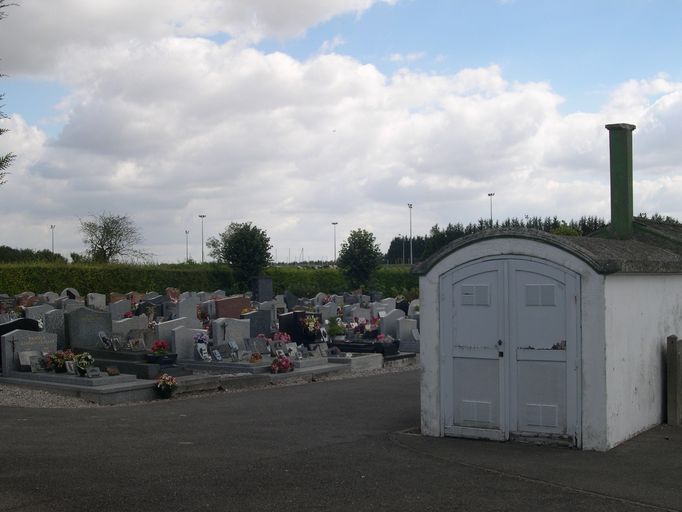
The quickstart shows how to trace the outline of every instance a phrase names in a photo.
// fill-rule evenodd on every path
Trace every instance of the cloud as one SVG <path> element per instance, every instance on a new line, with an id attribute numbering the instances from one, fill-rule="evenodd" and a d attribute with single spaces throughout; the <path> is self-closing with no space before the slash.
<path id="1" fill-rule="evenodd" d="M 334 51 L 337 47 L 342 46 L 346 42 L 344 38 L 340 35 L 336 35 L 332 40 L 325 40 L 320 47 L 319 53 L 328 53 Z"/>
<path id="2" fill-rule="evenodd" d="M 69 79 L 61 71 L 60 64 L 81 54 L 86 47 L 94 54 L 116 45 L 129 43 L 143 45 L 166 37 L 210 37 L 221 34 L 248 45 L 267 38 L 284 39 L 301 36 L 311 27 L 343 14 L 361 14 L 376 3 L 394 4 L 397 0 L 292 0 L 285 2 L 278 0 L 196 0 L 190 2 L 179 0 L 145 0 L 141 2 L 122 2 L 118 0 L 60 0 L 59 5 L 48 9 L 41 0 L 22 0 L 20 6 L 12 7 L 0 33 L 0 48 L 11 48 L 12 51 L 3 56 L 3 71 L 11 75 L 26 75 L 51 78 L 56 74 L 63 79 Z"/>
<path id="3" fill-rule="evenodd" d="M 400 62 L 398 63 L 406 62 L 408 63 L 423 59 L 427 55 L 423 52 L 413 52 L 405 54 L 394 53 L 389 56 L 389 60 L 392 62 Z"/>
<path id="4" fill-rule="evenodd" d="M 559 113 L 563 98 L 547 83 L 509 81 L 499 66 L 468 68 L 453 74 L 420 73 L 403 68 L 388 76 L 371 65 L 338 53 L 322 52 L 304 61 L 282 53 L 259 51 L 236 37 L 223 43 L 187 34 L 209 34 L 221 20 L 219 9 L 239 9 L 237 3 L 203 2 L 178 26 L 169 23 L 185 10 L 184 3 L 168 2 L 168 13 L 161 17 L 158 2 L 144 3 L 138 16 L 160 15 L 149 25 L 131 18 L 130 34 L 122 21 L 129 12 L 122 2 L 105 3 L 113 27 L 103 41 L 95 15 L 73 0 L 63 2 L 63 9 L 93 23 L 92 33 L 60 35 L 46 30 L 40 43 L 59 39 L 45 69 L 29 59 L 27 69 L 55 71 L 70 90 L 58 107 L 65 124 L 59 136 L 52 139 L 18 115 L 0 124 L 12 130 L 0 138 L 0 151 L 18 153 L 8 183 L 0 188 L 5 215 L 4 242 L 16 247 L 49 248 L 49 224 L 56 224 L 55 248 L 64 254 L 82 249 L 77 218 L 105 210 L 130 216 L 141 227 L 145 246 L 161 261 L 180 261 L 185 255 L 185 230 L 190 229 L 190 252 L 195 259 L 201 256 L 199 213 L 205 214 L 205 239 L 223 230 L 229 221 L 251 221 L 268 231 L 280 259 L 303 250 L 309 258 L 332 258 L 332 222 L 337 222 L 338 244 L 356 227 L 373 230 L 385 250 L 391 238 L 408 230 L 408 203 L 413 203 L 413 232 L 425 234 L 432 225 L 474 221 L 489 214 L 488 192 L 495 192 L 494 216 L 557 215 L 566 218 L 588 215 L 608 216 L 608 138 L 604 123 L 635 122 L 635 209 L 682 217 L 677 199 L 682 191 L 679 166 L 682 117 L 682 85 L 662 76 L 620 84 L 598 112 Z M 255 23 L 271 36 L 293 34 L 338 12 L 361 12 L 373 3 L 367 2 L 297 2 L 295 12 L 310 6 L 309 21 L 277 19 L 279 3 L 255 2 L 251 9 L 272 8 Z M 48 23 L 44 13 L 37 25 Z"/>

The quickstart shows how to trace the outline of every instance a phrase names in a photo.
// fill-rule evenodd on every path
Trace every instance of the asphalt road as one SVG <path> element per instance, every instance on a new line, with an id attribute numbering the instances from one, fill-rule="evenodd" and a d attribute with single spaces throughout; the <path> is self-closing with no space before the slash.
<path id="1" fill-rule="evenodd" d="M 607 453 L 578 452 L 567 448 L 422 437 L 414 433 L 419 423 L 418 370 L 385 375 L 233 393 L 219 393 L 193 399 L 175 399 L 143 405 L 79 409 L 36 409 L 0 408 L 0 511 L 180 511 L 203 510 L 226 511 L 259 510 L 494 510 L 623 511 L 682 510 L 682 428 L 659 427 Z"/>

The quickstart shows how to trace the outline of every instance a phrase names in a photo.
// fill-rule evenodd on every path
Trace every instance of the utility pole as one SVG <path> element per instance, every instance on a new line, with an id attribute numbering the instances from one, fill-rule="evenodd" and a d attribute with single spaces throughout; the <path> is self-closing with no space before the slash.
<path id="1" fill-rule="evenodd" d="M 412 203 L 408 203 L 409 215 L 410 223 L 409 227 L 410 245 L 410 265 L 414 264 L 413 263 L 413 247 L 412 226 L 412 211 L 413 205 Z"/>
<path id="2" fill-rule="evenodd" d="M 54 253 L 54 230 L 56 226 L 57 225 L 50 225 L 51 233 L 51 251 L 53 255 Z"/>
<path id="3" fill-rule="evenodd" d="M 201 218 L 201 259 L 202 265 L 204 262 L 204 220 L 207 216 L 204 214 L 198 214 L 199 218 Z"/>
<path id="4" fill-rule="evenodd" d="M 334 256 L 333 260 L 335 266 L 336 264 L 336 258 L 337 260 L 336 253 L 336 227 L 338 223 L 339 222 L 332 222 L 333 227 L 333 231 L 334 235 L 333 236 L 334 244 L 334 248 L 333 252 Z"/>
<path id="5" fill-rule="evenodd" d="M 493 197 L 495 194 L 493 191 L 492 193 L 488 193 L 488 195 L 490 199 L 490 227 L 492 230 L 493 226 Z"/>
<path id="6" fill-rule="evenodd" d="M 186 263 L 189 262 L 189 257 L 188 244 L 189 230 L 185 230 L 186 240 Z"/>

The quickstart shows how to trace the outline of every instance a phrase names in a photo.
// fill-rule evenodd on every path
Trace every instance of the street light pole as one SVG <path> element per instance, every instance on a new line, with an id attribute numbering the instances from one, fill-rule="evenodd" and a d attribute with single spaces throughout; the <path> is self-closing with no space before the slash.
<path id="1" fill-rule="evenodd" d="M 494 191 L 493 193 L 488 193 L 488 195 L 490 199 L 490 227 L 492 230 L 493 226 L 493 196 L 495 195 Z"/>
<path id="2" fill-rule="evenodd" d="M 56 226 L 57 225 L 50 225 L 51 233 L 51 250 L 54 255 L 54 230 Z"/>
<path id="3" fill-rule="evenodd" d="M 190 230 L 185 230 L 186 240 L 186 264 L 189 260 L 188 243 L 189 231 Z"/>
<path id="4" fill-rule="evenodd" d="M 204 214 L 198 214 L 199 218 L 201 218 L 201 262 L 204 263 L 204 220 L 207 216 Z"/>
<path id="5" fill-rule="evenodd" d="M 409 228 L 410 236 L 410 265 L 414 264 L 413 263 L 413 247 L 412 226 L 412 211 L 413 205 L 412 203 L 408 203 L 409 214 L 410 224 Z"/>
<path id="6" fill-rule="evenodd" d="M 336 265 L 336 258 L 337 260 L 336 253 L 336 227 L 338 223 L 339 222 L 332 222 L 333 228 L 333 232 L 334 248 L 333 252 L 334 256 L 333 263 L 334 261 L 334 265 Z"/>

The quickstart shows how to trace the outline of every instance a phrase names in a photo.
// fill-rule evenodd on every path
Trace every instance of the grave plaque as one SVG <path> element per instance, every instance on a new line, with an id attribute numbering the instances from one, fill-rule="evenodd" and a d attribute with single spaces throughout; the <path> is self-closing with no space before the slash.
<path id="1" fill-rule="evenodd" d="M 215 301 L 216 315 L 217 318 L 240 318 L 242 311 L 246 308 L 250 308 L 251 304 L 250 300 L 243 296 L 233 296 L 217 300 Z"/>
<path id="2" fill-rule="evenodd" d="M 273 281 L 271 277 L 257 277 L 252 279 L 252 293 L 254 301 L 262 302 L 271 300 L 274 296 L 273 291 Z"/>

